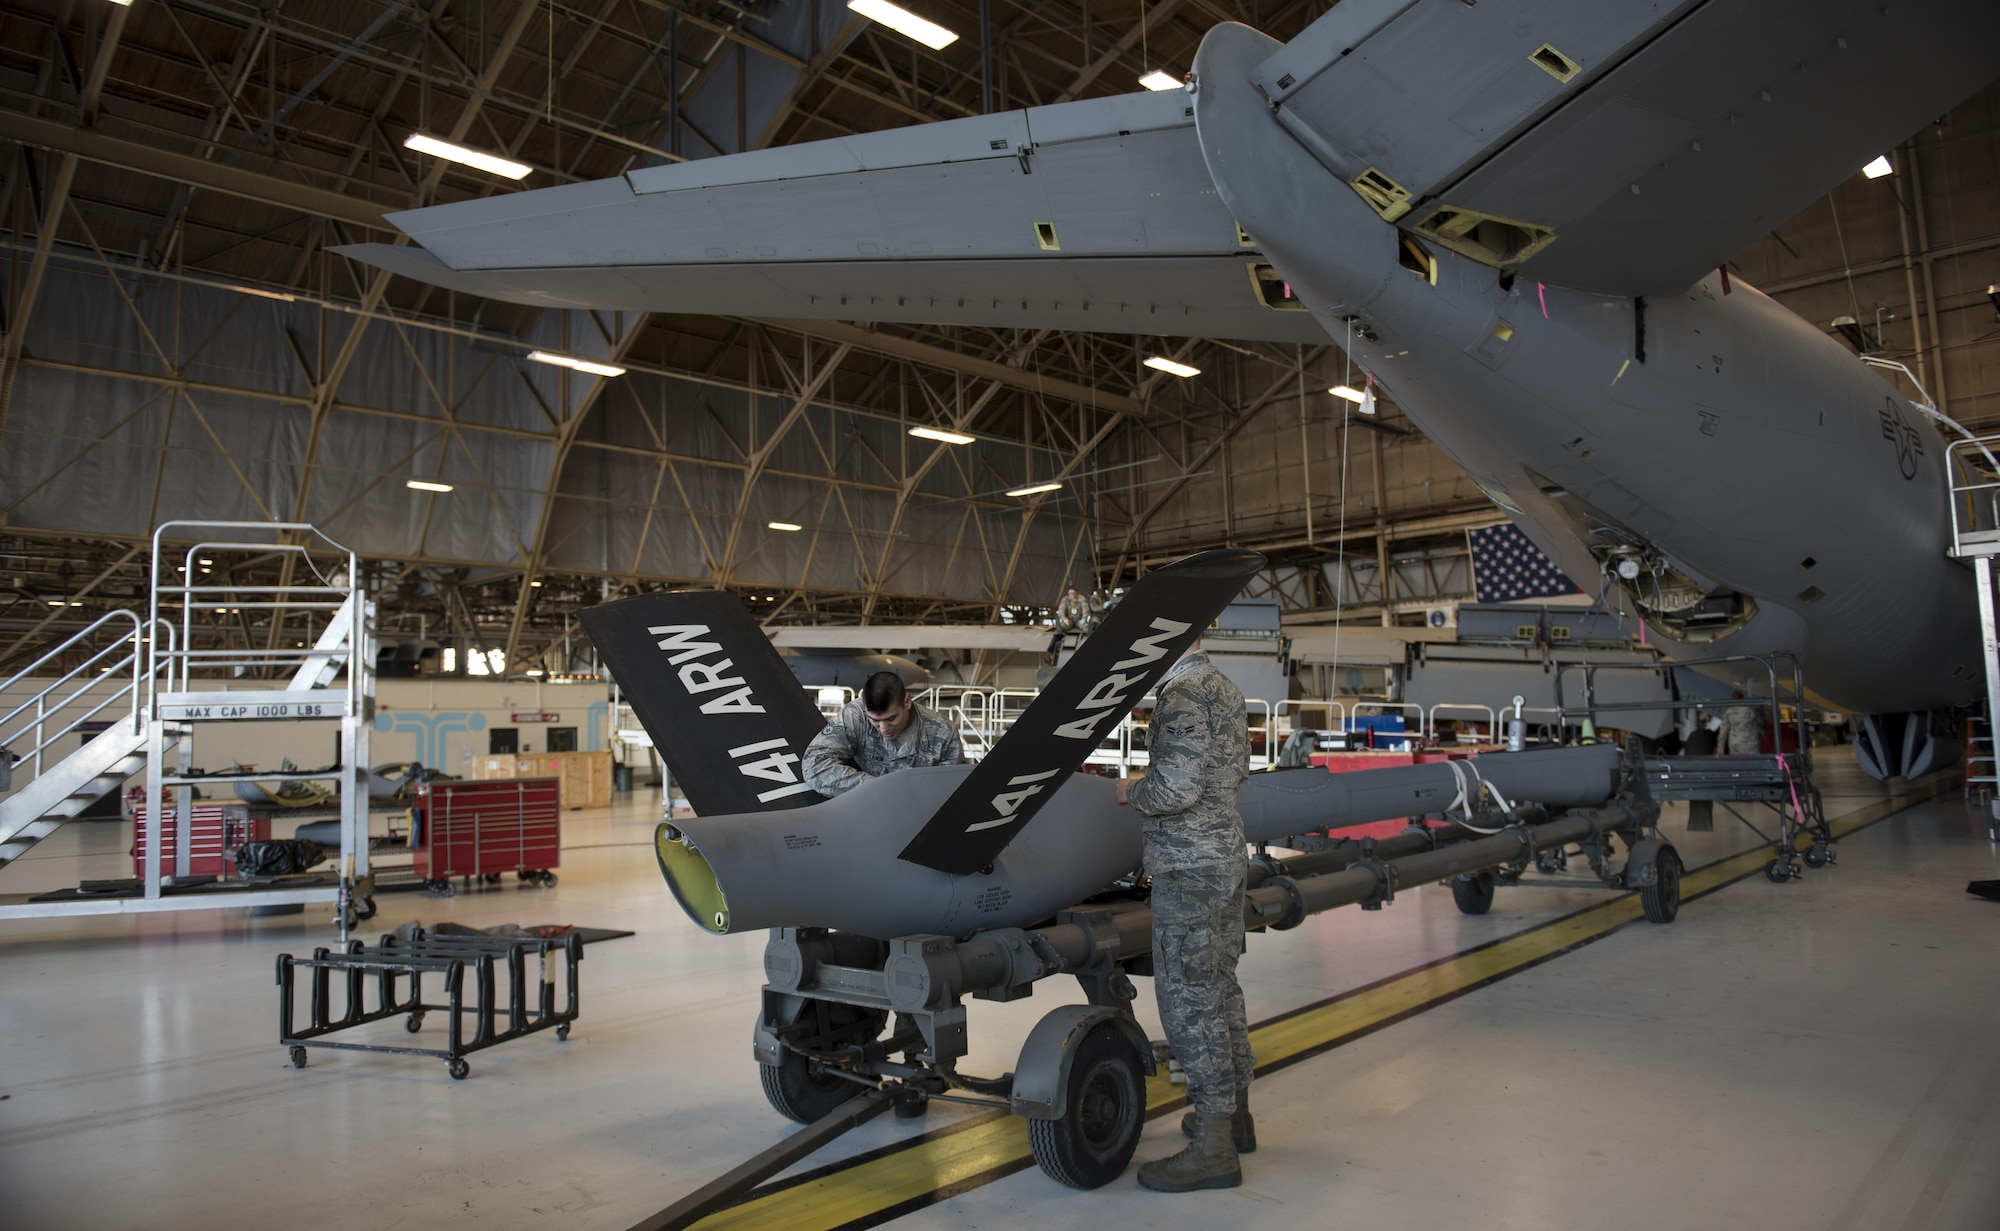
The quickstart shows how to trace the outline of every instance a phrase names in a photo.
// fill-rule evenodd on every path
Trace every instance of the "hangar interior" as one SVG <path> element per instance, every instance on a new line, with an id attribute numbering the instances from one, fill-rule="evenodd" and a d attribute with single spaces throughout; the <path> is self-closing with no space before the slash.
<path id="1" fill-rule="evenodd" d="M 0 1175 L 20 1226 L 634 1226 L 793 1131 L 761 1097 L 748 1041 L 766 976 L 761 933 L 706 936 L 661 885 L 653 827 L 676 803 L 578 612 L 660 590 L 724 590 L 795 655 L 822 629 L 987 630 L 855 637 L 991 704 L 1049 680 L 1040 648 L 1067 585 L 1113 600 L 1172 561 L 1215 548 L 1263 554 L 1243 597 L 1276 616 L 1281 695 L 1265 696 L 1260 766 L 1318 703 L 1414 714 L 1412 735 L 1436 736 L 1435 702 L 1500 739 L 1505 695 L 1420 682 L 1486 600 L 1469 536 L 1509 517 L 1397 404 L 1392 380 L 1365 404 L 1329 394 L 1359 371 L 1333 334 L 1285 343 L 1145 332 L 735 317 L 524 305 L 441 290 L 337 254 L 343 244 L 401 241 L 397 212 L 887 129 L 1130 93 L 1155 73 L 1176 89 L 1209 30 L 1234 21 L 1288 41 L 1336 6 L 1313 0 L 930 0 L 914 7 L 959 38 L 934 50 L 834 0 L 37 0 L 0 9 L 0 261 L 6 265 L 0 403 L 0 703 L 14 709 L 63 676 L 101 709 L 141 656 L 134 613 L 180 586 L 175 651 L 214 694 L 277 689 L 322 646 L 376 666 L 326 675 L 323 691 L 371 686 L 367 720 L 209 723 L 185 746 L 210 773 L 256 764 L 274 794 L 291 766 L 423 763 L 464 779 L 488 756 L 606 756 L 602 797 L 561 813 L 560 884 L 464 882 L 455 896 L 382 894 L 356 936 L 402 924 L 566 924 L 634 933 L 589 946 L 576 1027 L 479 1055 L 463 1083 L 423 1059 L 321 1051 L 294 1070 L 271 1012 L 273 961 L 336 943 L 326 902 L 0 920 Z M 2000 1193 L 1990 918 L 1960 884 L 2000 876 L 1985 796 L 1963 766 L 1882 783 L 1823 745 L 1814 771 L 1842 860 L 1771 884 L 1761 834 L 1667 801 L 1660 816 L 1688 871 L 1673 927 L 1637 923 L 1638 899 L 1577 885 L 1511 890 L 1473 916 L 1438 882 L 1250 940 L 1242 974 L 1259 1061 L 1260 1142 L 1240 1189 L 1170 1198 L 1113 1185 L 1077 1193 L 1035 1168 L 1019 1118 L 946 1102 L 860 1127 L 700 1226 L 1091 1225 L 1129 1216 L 1185 1227 L 1327 1215 L 1402 1224 L 1991 1228 Z M 1979 436 L 2000 428 L 2000 89 L 1989 84 L 1736 254 L 1722 270 L 1859 354 L 1905 365 L 1884 379 Z M 0 900 L 133 875 L 134 827 L 113 809 L 0 849 Z M 1059 983 L 974 1007 L 966 1071 L 1003 1073 L 1039 1017 L 1074 992 Z M 1609 573 L 1547 598 L 1509 660 L 1545 664 L 1547 630 L 1612 590 Z M 1178 1149 L 1179 1103 L 1160 1076 L 1139 1158 Z M 412 839 L 347 776 L 347 836 Z M 517 180 L 411 148 L 425 134 L 519 163 Z M 370 627 L 348 630 L 314 584 L 368 605 Z M 1589 653 L 1654 660 L 1637 625 Z M 1161 1029 L 1145 979 L 1133 1010 L 1152 1039 Z"/>

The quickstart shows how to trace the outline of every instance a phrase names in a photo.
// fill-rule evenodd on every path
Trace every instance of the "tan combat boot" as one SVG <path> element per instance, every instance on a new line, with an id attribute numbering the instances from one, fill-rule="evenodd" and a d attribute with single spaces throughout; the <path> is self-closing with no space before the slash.
<path id="1" fill-rule="evenodd" d="M 1254 1119 L 1247 1105 L 1247 1093 L 1239 1092 L 1237 1099 L 1238 1106 L 1231 1120 L 1231 1136 L 1238 1155 L 1256 1152 L 1257 1146 Z M 1192 1138 L 1196 1131 L 1197 1113 L 1191 1111 L 1183 1115 L 1181 1127 L 1185 1136 Z"/>
<path id="2" fill-rule="evenodd" d="M 1238 1154 L 1231 1140 L 1231 1118 L 1224 1116 L 1196 1116 L 1191 1143 L 1178 1154 L 1142 1165 L 1138 1177 L 1139 1186 L 1155 1191 L 1174 1193 L 1238 1187 L 1243 1183 Z"/>

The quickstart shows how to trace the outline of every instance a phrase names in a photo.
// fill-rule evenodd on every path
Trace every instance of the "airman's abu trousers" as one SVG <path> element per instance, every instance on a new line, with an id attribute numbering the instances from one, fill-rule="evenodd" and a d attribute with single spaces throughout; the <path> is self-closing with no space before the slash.
<path id="1" fill-rule="evenodd" d="M 1247 1093 L 1254 1071 L 1244 1001 L 1235 971 L 1244 943 L 1243 906 L 1246 867 L 1241 857 L 1233 864 L 1161 871 L 1154 875 L 1152 893 L 1153 951 L 1156 997 L 1166 1037 L 1187 1078 L 1190 1100 L 1198 1114 L 1228 1116 L 1236 1110 L 1239 1092 Z"/>

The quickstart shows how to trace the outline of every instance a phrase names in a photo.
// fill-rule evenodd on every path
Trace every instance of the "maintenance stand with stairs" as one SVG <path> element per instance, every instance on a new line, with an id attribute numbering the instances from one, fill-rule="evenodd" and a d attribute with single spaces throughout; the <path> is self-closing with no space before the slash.
<path id="1" fill-rule="evenodd" d="M 307 523 L 179 522 L 162 523 L 154 532 L 151 595 L 146 613 L 111 611 L 0 685 L 9 694 L 70 652 L 102 646 L 0 718 L 0 790 L 13 789 L 0 802 L 0 869 L 132 777 L 144 773 L 146 808 L 143 875 L 129 885 L 101 885 L 32 896 L 0 895 L 0 919 L 233 907 L 275 907 L 321 902 L 333 905 L 341 931 L 374 912 L 368 846 L 368 744 L 374 706 L 373 609 L 360 582 L 358 557 Z M 332 780 L 338 786 L 341 846 L 338 871 L 253 883 L 194 877 L 190 868 L 194 787 L 297 779 Z M 212 722 L 334 721 L 339 724 L 339 764 L 323 771 L 192 774 L 194 735 Z M 208 608 L 269 610 L 275 623 L 287 612 L 317 613 L 326 621 L 311 645 L 237 649 L 194 649 L 197 611 Z M 277 583 L 198 584 L 207 552 L 252 551 L 281 562 Z M 107 711 L 119 716 L 74 752 L 55 760 L 57 741 L 91 731 Z M 275 672 L 292 673 L 282 689 L 231 687 L 225 681 Z M 170 842 L 164 808 L 150 805 L 166 798 L 176 813 Z M 168 540 L 188 544 L 177 563 Z"/>
<path id="2" fill-rule="evenodd" d="M 1993 559 L 2000 551 L 2000 461 L 1993 450 L 2000 445 L 2000 435 L 1968 437 L 1951 443 L 1947 460 L 1953 523 L 1952 556 L 1969 561 L 1974 570 L 1981 628 L 1986 692 L 1986 713 L 1974 722 L 1983 735 L 1974 734 L 1968 745 L 1966 787 L 1979 789 L 1988 802 L 1988 841 L 2000 843 L 2000 747 L 1996 747 L 1993 720 L 2000 712 L 2000 625 L 1996 624 Z M 1974 772 L 1977 764 L 1984 764 L 1985 773 Z"/>

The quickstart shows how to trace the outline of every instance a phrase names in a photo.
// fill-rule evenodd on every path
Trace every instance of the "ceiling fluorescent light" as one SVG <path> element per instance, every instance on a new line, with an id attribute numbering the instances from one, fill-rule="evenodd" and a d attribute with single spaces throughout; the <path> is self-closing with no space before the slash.
<path id="1" fill-rule="evenodd" d="M 885 0 L 847 0 L 849 9 L 890 28 L 934 50 L 941 49 L 957 40 L 957 34 L 941 26 L 926 20 Z"/>
<path id="2" fill-rule="evenodd" d="M 1174 78 L 1161 69 L 1154 69 L 1138 79 L 1138 84 L 1150 91 L 1161 92 L 1182 88 L 1183 82 Z"/>
<path id="3" fill-rule="evenodd" d="M 1193 366 L 1160 356 L 1148 356 L 1143 362 L 1143 366 L 1184 378 L 1191 378 L 1200 374 L 1201 370 Z"/>
<path id="4" fill-rule="evenodd" d="M 1333 395 L 1355 403 L 1362 414 L 1373 415 L 1376 411 L 1371 379 L 1370 386 L 1363 390 L 1358 390 L 1346 385 L 1341 385 L 1330 388 L 1328 392 Z"/>
<path id="5" fill-rule="evenodd" d="M 791 532 L 801 531 L 803 527 L 799 524 L 781 521 L 771 521 L 767 523 L 769 529 L 780 531 Z"/>
<path id="6" fill-rule="evenodd" d="M 527 164 L 503 158 L 420 133 L 413 133 L 403 142 L 406 148 L 462 164 L 509 179 L 518 180 L 526 176 L 532 168 Z"/>
<path id="7" fill-rule="evenodd" d="M 965 445 L 974 443 L 975 438 L 969 435 L 923 426 L 908 429 L 910 436 L 956 445 Z"/>
<path id="8" fill-rule="evenodd" d="M 242 285 L 237 285 L 232 288 L 242 293 L 288 303 L 295 301 L 296 297 L 292 294 L 268 290 Z"/>
<path id="9" fill-rule="evenodd" d="M 1062 487 L 1062 483 L 1054 482 L 1043 483 L 1006 491 L 1006 495 L 1012 497 L 1023 497 L 1058 490 Z"/>
<path id="10" fill-rule="evenodd" d="M 527 359 L 605 377 L 617 377 L 625 374 L 626 368 L 585 360 L 581 360 L 565 355 L 537 350 L 530 352 Z"/>
<path id="11" fill-rule="evenodd" d="M 440 493 L 447 493 L 454 490 L 454 485 L 412 478 L 406 481 L 405 487 L 414 490 Z"/>
<path id="12" fill-rule="evenodd" d="M 1886 154 L 1878 156 L 1863 167 L 1862 172 L 1869 179 L 1877 179 L 1892 174 L 1893 168 Z"/>

